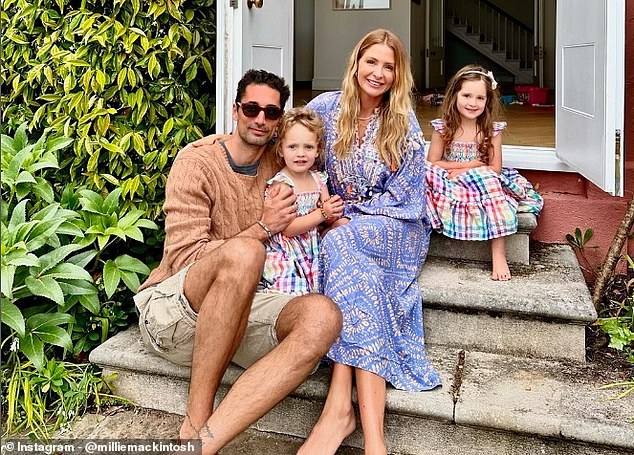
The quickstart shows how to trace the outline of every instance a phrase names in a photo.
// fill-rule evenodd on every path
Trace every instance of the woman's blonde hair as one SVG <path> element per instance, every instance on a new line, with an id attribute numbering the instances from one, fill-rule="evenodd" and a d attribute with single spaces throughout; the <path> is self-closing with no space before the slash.
<path id="1" fill-rule="evenodd" d="M 490 155 L 492 147 L 493 127 L 494 120 L 498 119 L 500 112 L 500 99 L 498 90 L 493 88 L 493 75 L 484 68 L 477 65 L 467 65 L 459 70 L 449 81 L 441 108 L 444 130 L 441 135 L 445 143 L 445 153 L 448 153 L 450 145 L 456 133 L 460 129 L 462 121 L 457 106 L 457 97 L 465 81 L 484 81 L 486 88 L 486 102 L 484 110 L 476 120 L 478 147 L 481 159 L 485 164 L 489 164 Z"/>
<path id="2" fill-rule="evenodd" d="M 376 141 L 376 146 L 383 161 L 389 165 L 394 170 L 400 166 L 405 147 L 406 136 L 409 130 L 410 122 L 409 116 L 412 108 L 411 94 L 413 86 L 413 79 L 410 66 L 409 57 L 401 40 L 393 32 L 383 29 L 378 29 L 370 32 L 361 39 L 351 53 L 347 69 L 342 84 L 341 111 L 337 121 L 338 138 L 334 145 L 336 156 L 341 159 L 345 154 L 349 152 L 356 136 L 357 120 L 360 109 L 359 86 L 357 80 L 358 63 L 368 48 L 377 44 L 385 44 L 393 50 L 395 59 L 394 80 L 391 88 L 384 94 L 382 103 L 379 109 L 380 126 Z"/>
<path id="3" fill-rule="evenodd" d="M 303 126 L 316 135 L 317 147 L 317 152 L 316 159 L 322 158 L 324 151 L 324 128 L 323 123 L 319 115 L 310 108 L 304 106 L 302 107 L 297 107 L 287 110 L 277 125 L 277 139 L 275 145 L 275 150 L 277 159 L 280 164 L 284 164 L 282 149 L 284 137 L 290 128 L 298 124 Z"/>

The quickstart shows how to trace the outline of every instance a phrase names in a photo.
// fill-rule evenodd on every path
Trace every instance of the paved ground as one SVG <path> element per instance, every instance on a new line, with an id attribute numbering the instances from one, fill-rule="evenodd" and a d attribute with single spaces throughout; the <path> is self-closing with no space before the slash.
<path id="1" fill-rule="evenodd" d="M 99 414 L 87 414 L 75 422 L 71 431 L 59 436 L 60 438 L 117 439 L 173 439 L 177 437 L 182 417 L 174 414 L 139 408 L 133 409 L 116 406 L 104 410 Z M 236 438 L 231 444 L 221 451 L 221 455 L 294 455 L 301 444 L 302 440 L 284 435 L 265 433 L 252 430 L 247 430 Z M 363 450 L 349 448 L 343 448 L 338 451 L 338 455 L 363 455 Z"/>
<path id="2" fill-rule="evenodd" d="M 115 439 L 126 440 L 137 439 L 160 440 L 176 439 L 181 422 L 182 417 L 178 415 L 141 408 L 127 408 L 120 405 L 102 409 L 99 414 L 89 413 L 76 420 L 71 430 L 65 433 L 56 435 L 53 439 L 88 439 L 92 440 Z M 301 444 L 301 439 L 278 434 L 266 433 L 249 429 L 237 437 L 233 442 L 220 452 L 220 455 L 294 455 Z M 543 441 L 534 447 L 521 446 L 521 436 L 517 441 L 520 447 L 512 450 L 508 448 L 490 451 L 486 455 L 538 455 L 542 454 L 565 455 L 617 455 L 634 454 L 634 452 L 571 444 Z M 458 452 L 447 451 L 438 452 L 437 448 L 425 448 L 424 443 L 416 454 L 421 455 L 484 455 L 486 454 L 470 446 L 469 441 L 464 441 L 464 448 Z M 345 447 L 338 450 L 337 455 L 362 455 L 363 451 L 355 448 Z M 389 455 L 408 455 L 406 454 L 393 452 Z"/>

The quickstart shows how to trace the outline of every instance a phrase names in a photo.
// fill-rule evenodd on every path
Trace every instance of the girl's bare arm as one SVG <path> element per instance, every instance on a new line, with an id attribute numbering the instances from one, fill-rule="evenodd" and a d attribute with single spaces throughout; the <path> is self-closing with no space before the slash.
<path id="1" fill-rule="evenodd" d="M 443 160 L 445 142 L 437 131 L 434 131 L 432 135 L 430 148 L 427 159 L 432 163 L 446 170 L 452 170 L 456 169 L 465 170 L 485 165 L 482 161 L 478 160 L 466 161 L 451 161 Z"/>

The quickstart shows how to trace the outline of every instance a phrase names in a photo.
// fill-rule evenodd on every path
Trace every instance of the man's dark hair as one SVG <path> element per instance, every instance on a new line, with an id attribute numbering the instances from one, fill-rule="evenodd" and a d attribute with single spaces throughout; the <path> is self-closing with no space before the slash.
<path id="1" fill-rule="evenodd" d="M 244 95 L 247 87 L 252 84 L 261 85 L 265 85 L 279 92 L 281 107 L 283 109 L 290 95 L 290 90 L 283 78 L 264 70 L 259 70 L 249 69 L 244 75 L 239 82 L 237 88 L 237 92 L 235 102 L 238 103 Z"/>

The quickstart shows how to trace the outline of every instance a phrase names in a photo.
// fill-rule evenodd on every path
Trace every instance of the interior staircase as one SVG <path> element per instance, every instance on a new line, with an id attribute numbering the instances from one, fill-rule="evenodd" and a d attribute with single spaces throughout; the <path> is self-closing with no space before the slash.
<path id="1" fill-rule="evenodd" d="M 507 282 L 494 282 L 489 279 L 490 265 L 464 256 L 460 259 L 441 256 L 448 247 L 457 250 L 466 243 L 432 238 L 434 256 L 430 256 L 418 280 L 423 293 L 426 340 L 430 357 L 444 380 L 442 387 L 428 392 L 410 393 L 388 388 L 385 429 L 390 453 L 418 455 L 441 454 L 503 454 L 614 455 L 634 452 L 633 396 L 610 401 L 616 392 L 599 388 L 620 378 L 617 372 L 610 372 L 585 361 L 585 325 L 597 317 L 574 253 L 567 245 L 531 244 L 530 255 L 528 237 L 534 220 L 523 216 L 523 228 L 517 235 L 518 257 L 525 258 L 511 263 L 513 279 Z M 133 327 L 110 339 L 91 353 L 90 360 L 103 367 L 105 376 L 115 372 L 115 393 L 143 406 L 184 415 L 190 370 L 170 363 L 147 352 L 143 346 L 137 328 Z M 293 393 L 251 427 L 260 431 L 306 437 L 321 412 L 328 387 L 329 369 L 321 368 Z M 218 401 L 243 371 L 232 364 L 224 376 Z M 482 258 L 488 255 L 487 242 L 479 242 L 464 251 Z M 362 433 L 358 429 L 343 442 L 347 446 L 362 447 Z"/>
<path id="2" fill-rule="evenodd" d="M 515 76 L 515 84 L 530 84 L 534 82 L 533 60 L 534 38 L 533 30 L 486 0 L 448 0 L 446 6 L 445 27 L 447 31 Z"/>

